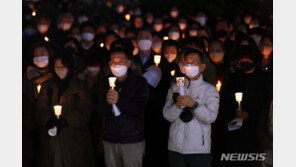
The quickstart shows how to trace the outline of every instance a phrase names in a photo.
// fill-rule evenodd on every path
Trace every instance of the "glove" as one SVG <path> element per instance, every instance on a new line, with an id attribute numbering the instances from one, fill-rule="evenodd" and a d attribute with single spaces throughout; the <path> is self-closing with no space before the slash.
<path id="1" fill-rule="evenodd" d="M 173 94 L 172 98 L 175 104 L 176 102 L 177 104 L 177 99 L 180 94 L 176 92 L 174 93 Z"/>
<path id="2" fill-rule="evenodd" d="M 183 111 L 180 115 L 179 118 L 185 123 L 190 122 L 193 118 L 193 116 L 189 108 L 187 106 L 186 109 L 185 107 Z"/>

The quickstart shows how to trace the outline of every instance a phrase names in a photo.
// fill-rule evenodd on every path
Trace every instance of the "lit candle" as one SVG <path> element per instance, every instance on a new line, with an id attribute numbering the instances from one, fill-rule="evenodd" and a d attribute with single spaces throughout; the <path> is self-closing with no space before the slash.
<path id="1" fill-rule="evenodd" d="M 115 77 L 110 77 L 108 78 L 109 82 L 109 86 L 113 89 L 115 88 L 115 82 L 117 78 Z"/>
<path id="2" fill-rule="evenodd" d="M 221 86 L 221 82 L 219 80 L 217 84 L 216 83 L 216 88 L 218 92 L 220 92 Z"/>
<path id="3" fill-rule="evenodd" d="M 157 66 L 158 66 L 161 60 L 161 56 L 159 55 L 155 55 L 154 58 L 154 62 L 156 65 Z"/>
<path id="4" fill-rule="evenodd" d="M 171 76 L 174 76 L 175 74 L 175 70 L 172 70 L 171 72 Z"/>
<path id="5" fill-rule="evenodd" d="M 185 78 L 183 77 L 176 77 L 177 85 L 179 88 L 179 90 L 180 96 L 184 96 L 185 95 L 184 84 Z M 181 108 L 185 108 L 185 106 L 181 106 Z"/>
<path id="6" fill-rule="evenodd" d="M 238 106 L 240 110 L 241 108 L 241 102 L 243 97 L 243 93 L 241 92 L 236 92 L 235 95 L 236 101 L 238 102 Z"/>
<path id="7" fill-rule="evenodd" d="M 130 14 L 125 14 L 125 18 L 128 22 L 129 21 L 131 17 Z"/>
<path id="8" fill-rule="evenodd" d="M 55 105 L 54 108 L 55 115 L 56 115 L 58 119 L 60 115 L 61 115 L 62 111 L 62 106 L 60 105 Z"/>
<path id="9" fill-rule="evenodd" d="M 37 87 L 37 93 L 39 94 L 41 89 L 41 85 L 39 84 Z"/>
<path id="10" fill-rule="evenodd" d="M 49 38 L 46 36 L 45 35 L 44 40 L 47 42 L 49 42 Z"/>
<path id="11" fill-rule="evenodd" d="M 103 48 L 104 47 L 104 43 L 100 43 L 100 47 Z"/>
<path id="12" fill-rule="evenodd" d="M 32 12 L 32 16 L 36 16 L 36 10 L 33 10 Z"/>
<path id="13" fill-rule="evenodd" d="M 169 40 L 169 37 L 168 36 L 164 36 L 163 39 L 164 40 Z"/>

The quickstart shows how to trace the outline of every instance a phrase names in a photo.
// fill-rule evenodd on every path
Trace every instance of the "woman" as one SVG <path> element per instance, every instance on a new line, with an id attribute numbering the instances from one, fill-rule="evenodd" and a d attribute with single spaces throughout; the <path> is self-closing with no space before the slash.
<path id="1" fill-rule="evenodd" d="M 90 167 L 94 166 L 94 155 L 88 123 L 90 118 L 92 109 L 91 102 L 86 86 L 74 74 L 74 63 L 71 54 L 68 50 L 63 50 L 56 54 L 53 64 L 53 71 L 54 77 L 46 82 L 41 90 L 37 105 L 37 109 L 35 115 L 36 120 L 40 129 L 40 147 L 37 159 L 37 166 L 44 167 L 77 167 L 86 166 Z M 53 110 L 54 105 L 62 105 L 62 112 L 58 119 Z M 56 127 L 57 131 L 56 135 L 52 134 L 49 130 L 54 128 Z"/>

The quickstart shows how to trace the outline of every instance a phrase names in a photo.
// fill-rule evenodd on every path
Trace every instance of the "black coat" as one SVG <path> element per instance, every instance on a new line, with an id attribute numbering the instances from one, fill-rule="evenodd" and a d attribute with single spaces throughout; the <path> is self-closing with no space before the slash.
<path id="1" fill-rule="evenodd" d="M 114 116 L 112 109 L 112 105 L 107 104 L 106 95 L 110 88 L 109 85 L 108 78 L 105 78 L 102 82 L 100 88 L 98 108 L 100 113 L 106 116 L 104 133 L 103 135 L 103 139 L 108 142 L 115 143 L 135 143 L 144 140 L 144 117 L 145 107 L 147 103 L 148 97 L 148 87 L 145 79 L 142 77 L 130 71 L 127 77 L 123 82 L 116 82 L 115 90 L 119 93 L 118 101 L 116 105 L 121 113 L 118 117 Z"/>

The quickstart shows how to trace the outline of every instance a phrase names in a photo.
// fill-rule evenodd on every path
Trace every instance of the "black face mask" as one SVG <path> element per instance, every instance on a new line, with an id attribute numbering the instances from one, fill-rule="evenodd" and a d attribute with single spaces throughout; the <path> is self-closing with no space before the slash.
<path id="1" fill-rule="evenodd" d="M 255 65 L 256 64 L 252 63 L 244 61 L 245 62 L 240 63 L 240 65 L 241 69 L 245 72 L 250 71 Z"/>

